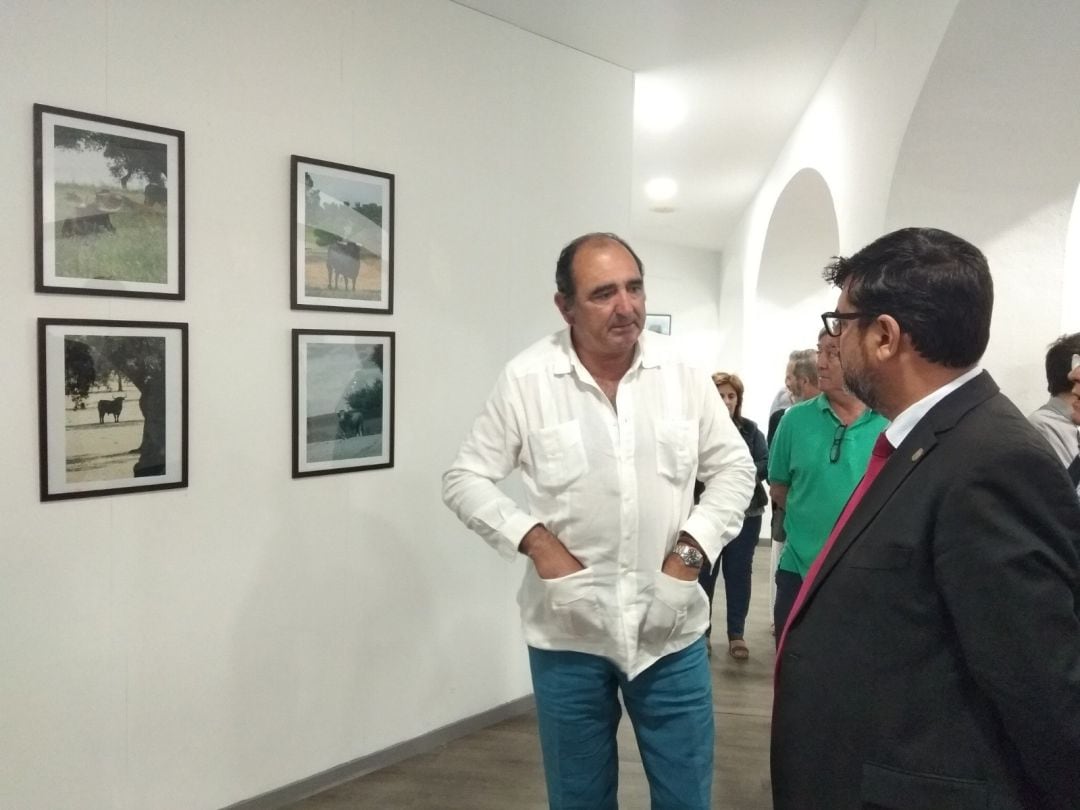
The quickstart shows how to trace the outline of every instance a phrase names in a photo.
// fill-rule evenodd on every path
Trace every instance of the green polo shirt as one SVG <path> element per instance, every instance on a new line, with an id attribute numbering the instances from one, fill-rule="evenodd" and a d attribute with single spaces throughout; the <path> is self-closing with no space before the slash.
<path id="1" fill-rule="evenodd" d="M 844 506 L 866 470 L 874 443 L 889 423 L 884 417 L 870 410 L 864 411 L 843 433 L 838 446 L 838 456 L 833 448 L 841 422 L 831 408 L 825 395 L 792 406 L 782 417 L 770 448 L 768 476 L 770 483 L 789 486 L 784 522 L 788 540 L 778 567 L 805 577 L 816 556 L 820 552 Z"/>

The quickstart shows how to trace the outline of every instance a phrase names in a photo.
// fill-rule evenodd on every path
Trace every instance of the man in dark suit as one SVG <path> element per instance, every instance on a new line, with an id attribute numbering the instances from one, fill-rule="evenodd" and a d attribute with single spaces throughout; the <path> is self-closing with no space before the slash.
<path id="1" fill-rule="evenodd" d="M 778 655 L 772 746 L 773 793 L 776 810 L 891 808 L 910 810 L 1080 808 L 1080 503 L 1065 471 L 1042 439 L 978 364 L 988 341 L 994 291 L 986 261 L 979 249 L 942 230 L 906 229 L 884 236 L 850 258 L 835 260 L 825 278 L 842 289 L 836 312 L 822 316 L 830 333 L 838 336 L 846 383 L 861 400 L 893 420 L 862 484 L 857 489 L 800 593 Z"/>

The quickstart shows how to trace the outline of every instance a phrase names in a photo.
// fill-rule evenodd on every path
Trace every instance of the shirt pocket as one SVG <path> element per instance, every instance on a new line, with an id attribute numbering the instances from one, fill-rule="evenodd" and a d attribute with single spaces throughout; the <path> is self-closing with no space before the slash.
<path id="1" fill-rule="evenodd" d="M 697 458 L 698 437 L 697 432 L 697 422 L 693 420 L 683 420 L 663 419 L 656 422 L 656 441 L 657 469 L 660 475 L 678 485 L 688 480 Z"/>
<path id="2" fill-rule="evenodd" d="M 565 635 L 577 639 L 594 639 L 604 634 L 604 626 L 592 569 L 584 569 L 556 579 L 540 579 L 546 593 L 546 599 L 556 625 Z"/>
<path id="3" fill-rule="evenodd" d="M 579 421 L 573 420 L 534 431 L 528 435 L 528 443 L 534 467 L 534 479 L 539 486 L 548 489 L 561 489 L 574 482 L 589 470 Z"/>
<path id="4" fill-rule="evenodd" d="M 697 579 L 687 581 L 681 580 L 660 571 L 656 573 L 649 603 L 639 627 L 639 640 L 642 645 L 653 648 L 662 646 L 687 624 L 688 618 L 700 608 L 704 596 Z"/>

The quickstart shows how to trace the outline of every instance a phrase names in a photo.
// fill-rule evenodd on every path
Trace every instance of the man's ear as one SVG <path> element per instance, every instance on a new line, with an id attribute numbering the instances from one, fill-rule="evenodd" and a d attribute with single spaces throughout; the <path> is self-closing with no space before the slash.
<path id="1" fill-rule="evenodd" d="M 560 292 L 556 292 L 554 296 L 554 302 L 565 322 L 569 325 L 573 326 L 572 299 L 568 298 Z"/>
<path id="2" fill-rule="evenodd" d="M 878 360 L 883 361 L 893 358 L 900 352 L 902 331 L 898 322 L 892 316 L 883 314 L 878 316 L 875 320 L 873 326 L 874 343 L 873 350 Z"/>

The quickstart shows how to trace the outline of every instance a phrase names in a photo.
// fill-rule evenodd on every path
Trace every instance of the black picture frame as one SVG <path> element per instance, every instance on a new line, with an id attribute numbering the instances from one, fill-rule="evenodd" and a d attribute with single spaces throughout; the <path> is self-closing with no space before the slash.
<path id="1" fill-rule="evenodd" d="M 292 478 L 394 467 L 395 332 L 292 329 Z"/>
<path id="2" fill-rule="evenodd" d="M 183 131 L 41 104 L 34 104 L 35 292 L 183 300 L 185 296 L 184 243 L 184 135 Z"/>
<path id="3" fill-rule="evenodd" d="M 394 174 L 306 157 L 291 155 L 291 261 L 290 301 L 292 309 L 305 309 L 389 314 L 393 312 L 394 228 Z"/>
<path id="4" fill-rule="evenodd" d="M 37 319 L 38 347 L 40 494 L 42 501 L 89 497 L 187 487 L 188 478 L 188 323 L 143 321 L 41 318 Z"/>
<path id="5" fill-rule="evenodd" d="M 644 330 L 650 331 L 670 336 L 671 332 L 672 316 L 669 314 L 656 314 L 650 313 L 645 316 Z"/>

